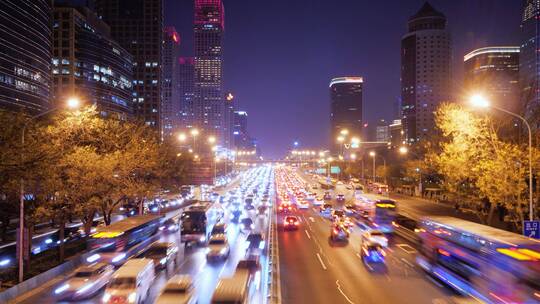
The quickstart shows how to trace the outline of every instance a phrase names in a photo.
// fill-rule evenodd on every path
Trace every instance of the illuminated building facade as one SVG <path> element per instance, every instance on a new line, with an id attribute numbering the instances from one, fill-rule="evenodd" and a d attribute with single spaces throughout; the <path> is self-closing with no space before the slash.
<path id="1" fill-rule="evenodd" d="M 447 21 L 445 15 L 435 10 L 427 1 L 416 14 L 409 18 L 408 25 L 408 33 L 404 35 L 401 41 L 401 85 L 402 119 L 406 141 L 411 144 L 433 135 L 435 131 L 434 112 L 441 103 L 451 101 L 450 72 L 450 53 L 451 45 L 450 34 L 446 27 Z"/>
<path id="2" fill-rule="evenodd" d="M 340 77 L 332 79 L 329 86 L 330 94 L 330 113 L 331 131 L 330 146 L 337 150 L 339 146 L 336 140 L 342 130 L 347 129 L 350 135 L 359 136 L 362 134 L 363 96 L 363 77 Z"/>
<path id="3" fill-rule="evenodd" d="M 474 50 L 464 56 L 465 76 L 465 88 L 466 92 L 471 94 L 480 93 L 488 97 L 493 104 L 504 109 L 512 111 L 520 111 L 519 98 L 519 62 L 520 48 L 517 46 L 505 46 L 501 47 L 486 47 Z"/>
<path id="4" fill-rule="evenodd" d="M 162 81 L 163 19 L 163 0 L 94 0 L 95 6 L 98 15 L 110 26 L 112 38 L 116 41 L 133 56 L 133 94 L 132 98 L 134 114 L 148 125 L 157 129 L 161 127 L 160 119 L 161 115 Z"/>
<path id="5" fill-rule="evenodd" d="M 51 63 L 52 47 L 51 23 L 52 0 L 35 0 L 33 1 L 0 1 L 0 108 L 15 111 L 23 110 L 35 114 L 50 108 Z"/>
<path id="6" fill-rule="evenodd" d="M 179 77 L 180 111 L 179 115 L 180 123 L 180 128 L 184 129 L 192 127 L 193 123 L 193 112 L 194 90 L 194 57 L 180 57 L 178 60 L 179 67 L 178 69 Z"/>
<path id="7" fill-rule="evenodd" d="M 56 5 L 54 9 L 53 18 L 53 48 L 52 71 L 54 84 L 53 89 L 53 99 L 58 100 L 65 100 L 72 96 L 76 96 L 88 104 L 95 104 L 102 115 L 107 116 L 113 114 L 124 119 L 132 115 L 132 56 L 117 43 L 110 38 L 110 27 L 93 12 L 85 7 L 64 7 Z"/>
<path id="8" fill-rule="evenodd" d="M 163 138 L 172 136 L 174 132 L 178 130 L 180 126 L 181 96 L 179 77 L 180 77 L 179 71 L 180 65 L 179 61 L 180 49 L 180 37 L 175 28 L 171 26 L 167 26 L 164 30 L 163 45 L 163 96 L 161 110 L 161 130 Z"/>
<path id="9" fill-rule="evenodd" d="M 213 134 L 219 139 L 219 143 L 223 145 L 225 141 L 226 108 L 222 86 L 223 64 L 222 66 L 223 55 L 222 50 L 224 27 L 224 10 L 222 0 L 195 0 L 194 39 L 195 53 L 194 64 L 195 75 L 194 80 L 194 97 L 192 109 L 193 113 L 192 125 L 204 131 L 209 134 Z"/>
<path id="10" fill-rule="evenodd" d="M 535 121 L 536 126 L 540 124 L 538 112 L 540 108 L 540 58 L 538 55 L 540 36 L 540 0 L 523 0 L 523 10 L 521 22 L 522 40 L 520 47 L 520 56 L 519 79 L 521 91 L 520 94 L 521 107 L 526 108 L 526 115 Z"/>

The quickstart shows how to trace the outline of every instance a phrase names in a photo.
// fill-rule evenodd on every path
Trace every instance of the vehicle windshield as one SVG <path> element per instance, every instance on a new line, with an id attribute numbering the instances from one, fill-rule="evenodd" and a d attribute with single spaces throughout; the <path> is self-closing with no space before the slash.
<path id="1" fill-rule="evenodd" d="M 225 240 L 223 239 L 211 239 L 209 242 L 210 245 L 216 245 L 225 244 Z"/>
<path id="2" fill-rule="evenodd" d="M 341 210 L 335 210 L 334 213 L 334 215 L 340 217 L 344 215 L 343 211 Z"/>
<path id="3" fill-rule="evenodd" d="M 153 246 L 154 247 L 150 247 L 145 253 L 145 255 L 150 256 L 163 255 L 167 254 L 167 247 L 163 247 Z"/>
<path id="4" fill-rule="evenodd" d="M 125 278 L 116 278 L 111 281 L 109 285 L 109 287 L 119 289 L 130 289 L 135 287 L 136 283 L 136 282 L 135 278 L 127 278 L 123 277 Z"/>
<path id="5" fill-rule="evenodd" d="M 204 232 L 205 228 L 206 217 L 204 212 L 184 212 L 181 217 L 182 219 L 182 229 L 183 231 L 194 232 Z"/>
<path id="6" fill-rule="evenodd" d="M 80 271 L 75 274 L 75 277 L 81 278 L 90 277 L 93 275 L 93 272 L 89 271 Z"/>

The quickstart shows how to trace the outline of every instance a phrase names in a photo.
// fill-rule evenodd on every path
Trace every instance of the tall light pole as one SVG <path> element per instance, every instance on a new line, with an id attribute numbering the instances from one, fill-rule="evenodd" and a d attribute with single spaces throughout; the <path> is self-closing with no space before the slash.
<path id="1" fill-rule="evenodd" d="M 193 149 L 194 151 L 198 150 L 196 148 L 196 138 L 199 134 L 199 130 L 195 128 L 194 128 L 190 130 L 190 133 L 193 138 Z"/>
<path id="2" fill-rule="evenodd" d="M 481 95 L 477 94 L 470 97 L 470 102 L 473 106 L 481 108 L 492 108 L 500 111 L 510 115 L 519 119 L 526 125 L 528 132 L 528 142 L 529 172 L 529 220 L 533 221 L 534 218 L 533 213 L 533 186 L 532 163 L 532 135 L 531 128 L 529 124 L 525 118 L 517 114 L 491 104 L 488 99 Z"/>
<path id="3" fill-rule="evenodd" d="M 403 155 L 409 154 L 413 154 L 414 155 L 418 158 L 418 156 L 416 153 L 412 152 L 405 146 L 401 146 L 399 149 L 399 153 Z M 419 183 L 418 187 L 420 195 L 421 197 L 422 195 L 422 170 L 421 172 L 420 168 L 416 168 L 417 173 L 418 171 L 419 177 Z"/>
<path id="4" fill-rule="evenodd" d="M 376 180 L 376 170 L 375 172 L 376 166 L 376 155 L 375 151 L 370 151 L 369 154 L 372 158 L 373 160 L 373 167 L 372 171 L 373 175 L 373 181 L 375 184 Z"/>
<path id="5" fill-rule="evenodd" d="M 18 262 L 19 274 L 18 272 L 19 283 L 23 281 L 24 277 L 24 196 L 25 190 L 24 179 L 22 176 L 20 179 L 20 189 L 19 198 L 20 202 L 19 223 L 19 239 Z M 21 163 L 23 162 L 26 130 L 30 122 L 36 119 L 61 109 L 60 107 L 55 107 L 46 111 L 31 117 L 27 120 L 23 126 L 21 134 L 21 149 L 24 151 L 21 151 Z M 79 107 L 81 102 L 78 98 L 72 97 L 66 101 L 67 107 L 71 109 L 75 109 Z"/>

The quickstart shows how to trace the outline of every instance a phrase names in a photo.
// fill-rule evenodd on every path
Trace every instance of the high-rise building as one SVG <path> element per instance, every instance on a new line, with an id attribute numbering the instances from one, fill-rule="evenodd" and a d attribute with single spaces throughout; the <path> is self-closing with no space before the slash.
<path id="1" fill-rule="evenodd" d="M 230 92 L 225 95 L 225 121 L 223 133 L 224 133 L 224 147 L 230 148 L 234 145 L 233 140 L 233 136 L 234 114 L 235 106 L 234 99 L 234 95 Z"/>
<path id="2" fill-rule="evenodd" d="M 378 142 L 388 142 L 390 137 L 389 130 L 389 126 L 386 121 L 387 120 L 381 119 L 380 119 L 376 127 L 376 136 L 375 140 Z"/>
<path id="3" fill-rule="evenodd" d="M 347 130 L 350 136 L 362 136 L 362 115 L 363 100 L 362 96 L 363 88 L 363 77 L 341 77 L 332 79 L 329 86 L 330 92 L 330 110 L 331 132 L 330 145 L 334 151 L 339 151 L 339 144 L 336 140 L 342 130 Z"/>
<path id="4" fill-rule="evenodd" d="M 441 103 L 451 101 L 450 73 L 450 51 L 451 47 L 450 34 L 446 27 L 447 21 L 445 15 L 435 10 L 427 1 L 419 11 L 408 20 L 408 33 L 404 35 L 401 41 L 401 80 L 402 114 L 403 125 L 406 141 L 410 143 L 414 143 L 434 134 L 435 130 L 434 113 Z"/>
<path id="5" fill-rule="evenodd" d="M 234 111 L 232 119 L 233 120 L 232 125 L 233 143 L 235 150 L 249 150 L 258 149 L 257 145 L 257 141 L 255 138 L 251 137 L 248 131 L 248 113 L 245 111 Z"/>
<path id="6" fill-rule="evenodd" d="M 180 129 L 185 129 L 189 128 L 193 126 L 193 111 L 194 89 L 194 57 L 181 57 L 178 59 L 179 67 L 178 71 L 179 73 L 180 101 L 180 110 L 179 114 L 180 122 Z"/>
<path id="7" fill-rule="evenodd" d="M 393 121 L 393 123 L 388 126 L 388 130 L 390 138 L 389 137 L 390 143 L 390 147 L 393 149 L 401 147 L 404 143 L 404 131 L 403 131 L 401 119 L 398 119 Z"/>
<path id="8" fill-rule="evenodd" d="M 193 113 L 192 125 L 210 134 L 214 134 L 219 140 L 220 144 L 224 145 L 226 138 L 224 130 L 226 109 L 222 87 L 222 83 L 223 67 L 222 63 L 223 55 L 222 50 L 224 27 L 224 8 L 221 0 L 195 0 L 194 38 L 195 52 L 195 69 L 194 90 Z"/>
<path id="9" fill-rule="evenodd" d="M 516 46 L 510 46 L 500 47 L 486 47 L 474 50 L 464 56 L 465 76 L 465 91 L 470 94 L 477 93 L 481 93 L 489 98 L 492 103 L 497 106 L 514 112 L 522 110 L 519 104 L 519 56 L 520 48 Z"/>
<path id="10" fill-rule="evenodd" d="M 179 59 L 180 51 L 180 37 L 175 28 L 171 26 L 167 26 L 164 30 L 163 45 L 163 96 L 161 110 L 161 127 L 162 137 L 164 138 L 172 136 L 180 127 L 179 114 L 181 110 L 181 96 L 180 83 L 179 79 L 180 75 L 179 71 L 180 67 Z"/>
<path id="11" fill-rule="evenodd" d="M 156 128 L 160 127 L 162 88 L 163 15 L 163 0 L 95 0 L 95 7 L 97 12 L 110 27 L 112 37 L 133 56 L 133 94 L 132 98 L 134 114 L 148 125 Z"/>
<path id="12" fill-rule="evenodd" d="M 33 113 L 38 113 L 50 107 L 51 64 L 52 46 L 51 23 L 52 0 L 36 0 L 34 1 L 0 1 L 0 108 L 16 111 L 23 110 Z"/>
<path id="13" fill-rule="evenodd" d="M 55 5 L 53 16 L 53 57 L 52 61 L 53 89 L 53 100 L 65 100 L 72 96 L 76 96 L 88 104 L 95 104 L 103 115 L 112 115 L 125 119 L 132 115 L 132 56 L 117 43 L 110 38 L 110 27 L 92 11 L 86 7 L 78 7 Z"/>
<path id="14" fill-rule="evenodd" d="M 540 0 L 523 0 L 523 12 L 521 22 L 522 42 L 520 48 L 520 56 L 519 79 L 521 90 L 520 99 L 521 107 L 526 110 L 526 115 L 535 120 L 535 125 L 540 124 L 540 119 L 537 118 L 540 110 L 540 59 L 538 53 L 540 38 Z"/>

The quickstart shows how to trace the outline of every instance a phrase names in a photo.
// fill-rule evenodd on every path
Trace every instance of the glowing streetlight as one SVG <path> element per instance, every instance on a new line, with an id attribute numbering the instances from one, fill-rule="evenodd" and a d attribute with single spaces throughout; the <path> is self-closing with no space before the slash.
<path id="1" fill-rule="evenodd" d="M 208 143 L 212 144 L 216 142 L 216 138 L 214 136 L 210 136 L 209 138 L 208 136 Z"/>
<path id="2" fill-rule="evenodd" d="M 472 105 L 479 108 L 486 108 L 490 107 L 490 103 L 488 99 L 484 96 L 480 94 L 475 94 L 470 97 L 470 100 L 469 100 Z"/>
<path id="3" fill-rule="evenodd" d="M 340 159 L 338 160 L 343 160 L 343 156 L 341 155 L 340 154 L 338 158 Z"/>
<path id="4" fill-rule="evenodd" d="M 375 157 L 376 155 L 375 151 L 370 151 L 369 154 L 371 157 Z"/>
<path id="5" fill-rule="evenodd" d="M 408 152 L 408 148 L 404 146 L 403 146 L 399 148 L 399 153 L 402 154 L 407 154 Z"/>
<path id="6" fill-rule="evenodd" d="M 360 139 L 358 137 L 354 137 L 351 139 L 351 143 L 357 145 L 360 143 Z"/>
<path id="7" fill-rule="evenodd" d="M 318 153 L 319 157 L 324 157 L 325 153 L 321 151 L 320 153 L 319 151 L 319 155 Z"/>
<path id="8" fill-rule="evenodd" d="M 178 136 L 178 140 L 181 142 L 185 142 L 187 138 L 186 134 L 184 133 L 180 133 Z"/>
<path id="9" fill-rule="evenodd" d="M 353 160 L 357 159 L 356 158 L 356 154 L 355 153 L 351 153 L 350 155 L 350 159 Z"/>
<path id="10" fill-rule="evenodd" d="M 337 141 L 341 143 L 342 142 L 346 139 L 342 136 L 338 136 L 337 139 Z"/>
<path id="11" fill-rule="evenodd" d="M 191 129 L 190 132 L 190 134 L 194 137 L 198 136 L 199 134 L 199 130 L 197 129 Z"/>
<path id="12" fill-rule="evenodd" d="M 345 136 L 349 134 L 349 133 L 348 129 L 342 129 L 340 132 L 341 135 Z"/>
<path id="13" fill-rule="evenodd" d="M 76 109 L 80 107 L 81 102 L 79 98 L 75 97 L 71 97 L 67 100 L 66 105 L 71 109 Z"/>
<path id="14" fill-rule="evenodd" d="M 332 162 L 334 160 L 333 157 L 329 157 L 327 160 L 328 162 Z"/>

